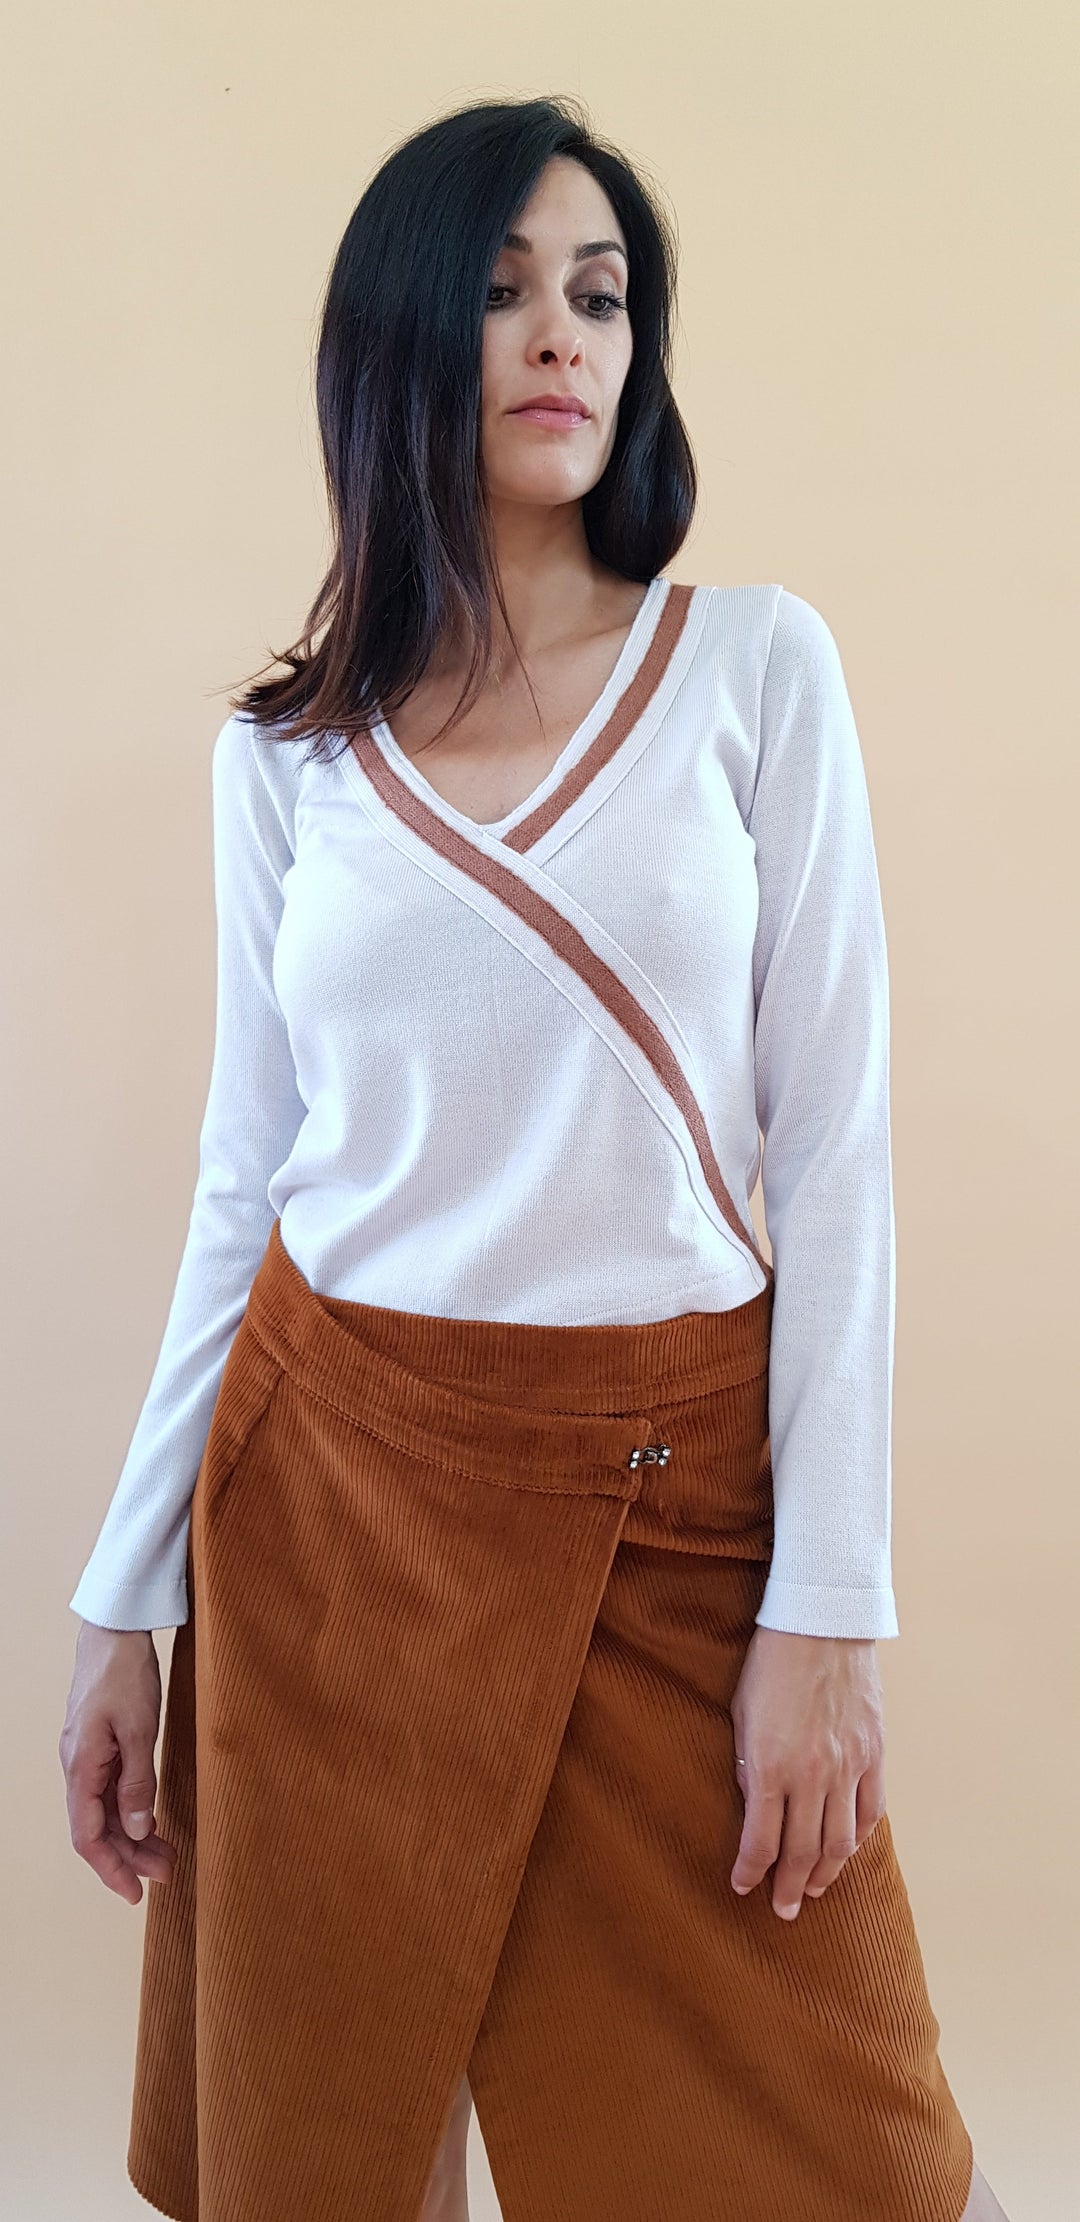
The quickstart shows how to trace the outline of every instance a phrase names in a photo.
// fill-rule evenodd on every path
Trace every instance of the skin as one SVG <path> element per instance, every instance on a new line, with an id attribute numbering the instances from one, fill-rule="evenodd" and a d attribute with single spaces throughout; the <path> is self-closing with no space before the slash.
<path id="1" fill-rule="evenodd" d="M 583 167 L 562 156 L 549 163 L 520 221 L 529 248 L 504 246 L 493 266 L 482 353 L 482 448 L 491 504 L 498 570 L 514 636 L 542 701 L 545 678 L 608 657 L 590 699 L 600 692 L 644 591 L 598 566 L 586 543 L 580 503 L 606 467 L 616 433 L 620 397 L 632 354 L 624 235 L 604 191 Z M 803 1900 L 825 1892 L 885 1810 L 883 1696 L 875 1641 L 794 1634 L 757 1626 L 750 1640 L 732 1704 L 745 1818 L 730 1886 L 741 1893 L 759 1887 L 772 1869 L 771 1904 L 778 1919 L 798 1919 Z M 150 1632 L 116 1632 L 82 1622 L 61 1745 L 72 1843 L 108 1887 L 135 1905 L 142 1899 L 141 1875 L 169 1882 L 176 1852 L 153 1831 L 154 1755 L 161 1693 L 156 1652 Z M 468 2222 L 466 2147 L 472 2095 L 463 2076 L 418 2222 Z M 467 660 L 450 638 L 394 726 L 398 740 L 448 715 L 465 681 Z M 498 655 L 488 692 L 496 705 L 502 745 L 537 714 L 498 608 L 493 611 Z M 593 414 L 578 429 L 555 431 L 511 413 L 544 390 L 577 392 Z M 493 724 L 486 733 L 481 713 L 447 743 L 468 776 L 470 755 L 491 760 Z M 977 2166 L 961 2222 L 1008 2222 Z M 585 260 L 575 260 L 575 243 L 604 239 L 618 244 Z"/>

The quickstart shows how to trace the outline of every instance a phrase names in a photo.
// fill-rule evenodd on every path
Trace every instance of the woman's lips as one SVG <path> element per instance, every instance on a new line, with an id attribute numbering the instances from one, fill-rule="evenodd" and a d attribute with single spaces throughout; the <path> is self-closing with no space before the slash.
<path id="1" fill-rule="evenodd" d="M 511 413 L 519 418 L 554 429 L 568 429 L 580 426 L 590 420 L 584 413 L 574 410 L 527 406 Z"/>

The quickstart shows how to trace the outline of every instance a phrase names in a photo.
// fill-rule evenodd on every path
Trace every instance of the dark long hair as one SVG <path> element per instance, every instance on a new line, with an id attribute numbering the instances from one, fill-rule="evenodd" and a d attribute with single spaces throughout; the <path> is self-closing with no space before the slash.
<path id="1" fill-rule="evenodd" d="M 250 683 L 231 703 L 281 740 L 313 739 L 306 761 L 332 756 L 325 735 L 357 736 L 411 694 L 447 629 L 473 643 L 466 686 L 451 725 L 472 705 L 491 666 L 491 587 L 513 638 L 495 569 L 480 444 L 482 330 L 494 261 L 550 157 L 571 156 L 595 176 L 617 214 L 629 251 L 628 313 L 634 341 L 612 451 L 602 476 L 582 499 L 583 524 L 593 557 L 620 576 L 646 583 L 666 566 L 687 537 L 698 490 L 693 454 L 669 381 L 676 284 L 674 230 L 657 199 L 623 156 L 595 134 L 576 101 L 548 98 L 478 102 L 447 114 L 400 143 L 378 169 L 351 215 L 329 274 L 317 342 L 316 403 L 333 533 L 332 560 L 297 641 L 274 661 L 289 671 Z"/>

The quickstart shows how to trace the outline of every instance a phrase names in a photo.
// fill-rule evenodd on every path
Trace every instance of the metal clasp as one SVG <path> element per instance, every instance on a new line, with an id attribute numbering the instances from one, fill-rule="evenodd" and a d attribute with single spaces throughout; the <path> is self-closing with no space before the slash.
<path id="1" fill-rule="evenodd" d="M 627 1463 L 632 1470 L 642 1464 L 654 1464 L 665 1465 L 671 1456 L 670 1446 L 666 1444 L 650 1445 L 640 1448 L 635 1448 L 630 1455 Z"/>

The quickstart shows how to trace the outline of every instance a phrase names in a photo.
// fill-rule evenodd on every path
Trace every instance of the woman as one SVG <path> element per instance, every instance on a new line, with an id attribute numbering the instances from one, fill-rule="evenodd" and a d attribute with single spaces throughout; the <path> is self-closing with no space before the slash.
<path id="1" fill-rule="evenodd" d="M 216 739 L 213 767 L 219 1011 L 193 1215 L 157 1369 L 97 1545 L 71 1602 L 83 1619 L 62 1746 L 74 1844 L 110 1888 L 147 1907 L 129 2174 L 148 2202 L 187 2222 L 461 2222 L 473 2098 L 506 2221 L 977 2222 L 1000 2215 L 937 2057 L 938 2034 L 885 1808 L 877 1639 L 897 1633 L 888 1555 L 894 1286 L 885 943 L 865 781 L 835 641 L 812 604 L 778 586 L 678 587 L 662 575 L 691 524 L 695 472 L 668 381 L 672 240 L 641 181 L 563 102 L 482 103 L 440 120 L 393 152 L 352 215 L 331 274 L 318 352 L 318 404 L 335 530 L 334 560 L 285 675 L 249 687 Z M 158 1785 L 155 1626 L 176 1626 Z M 750 1214 L 760 1130 L 772 1261 L 760 1256 Z"/>

